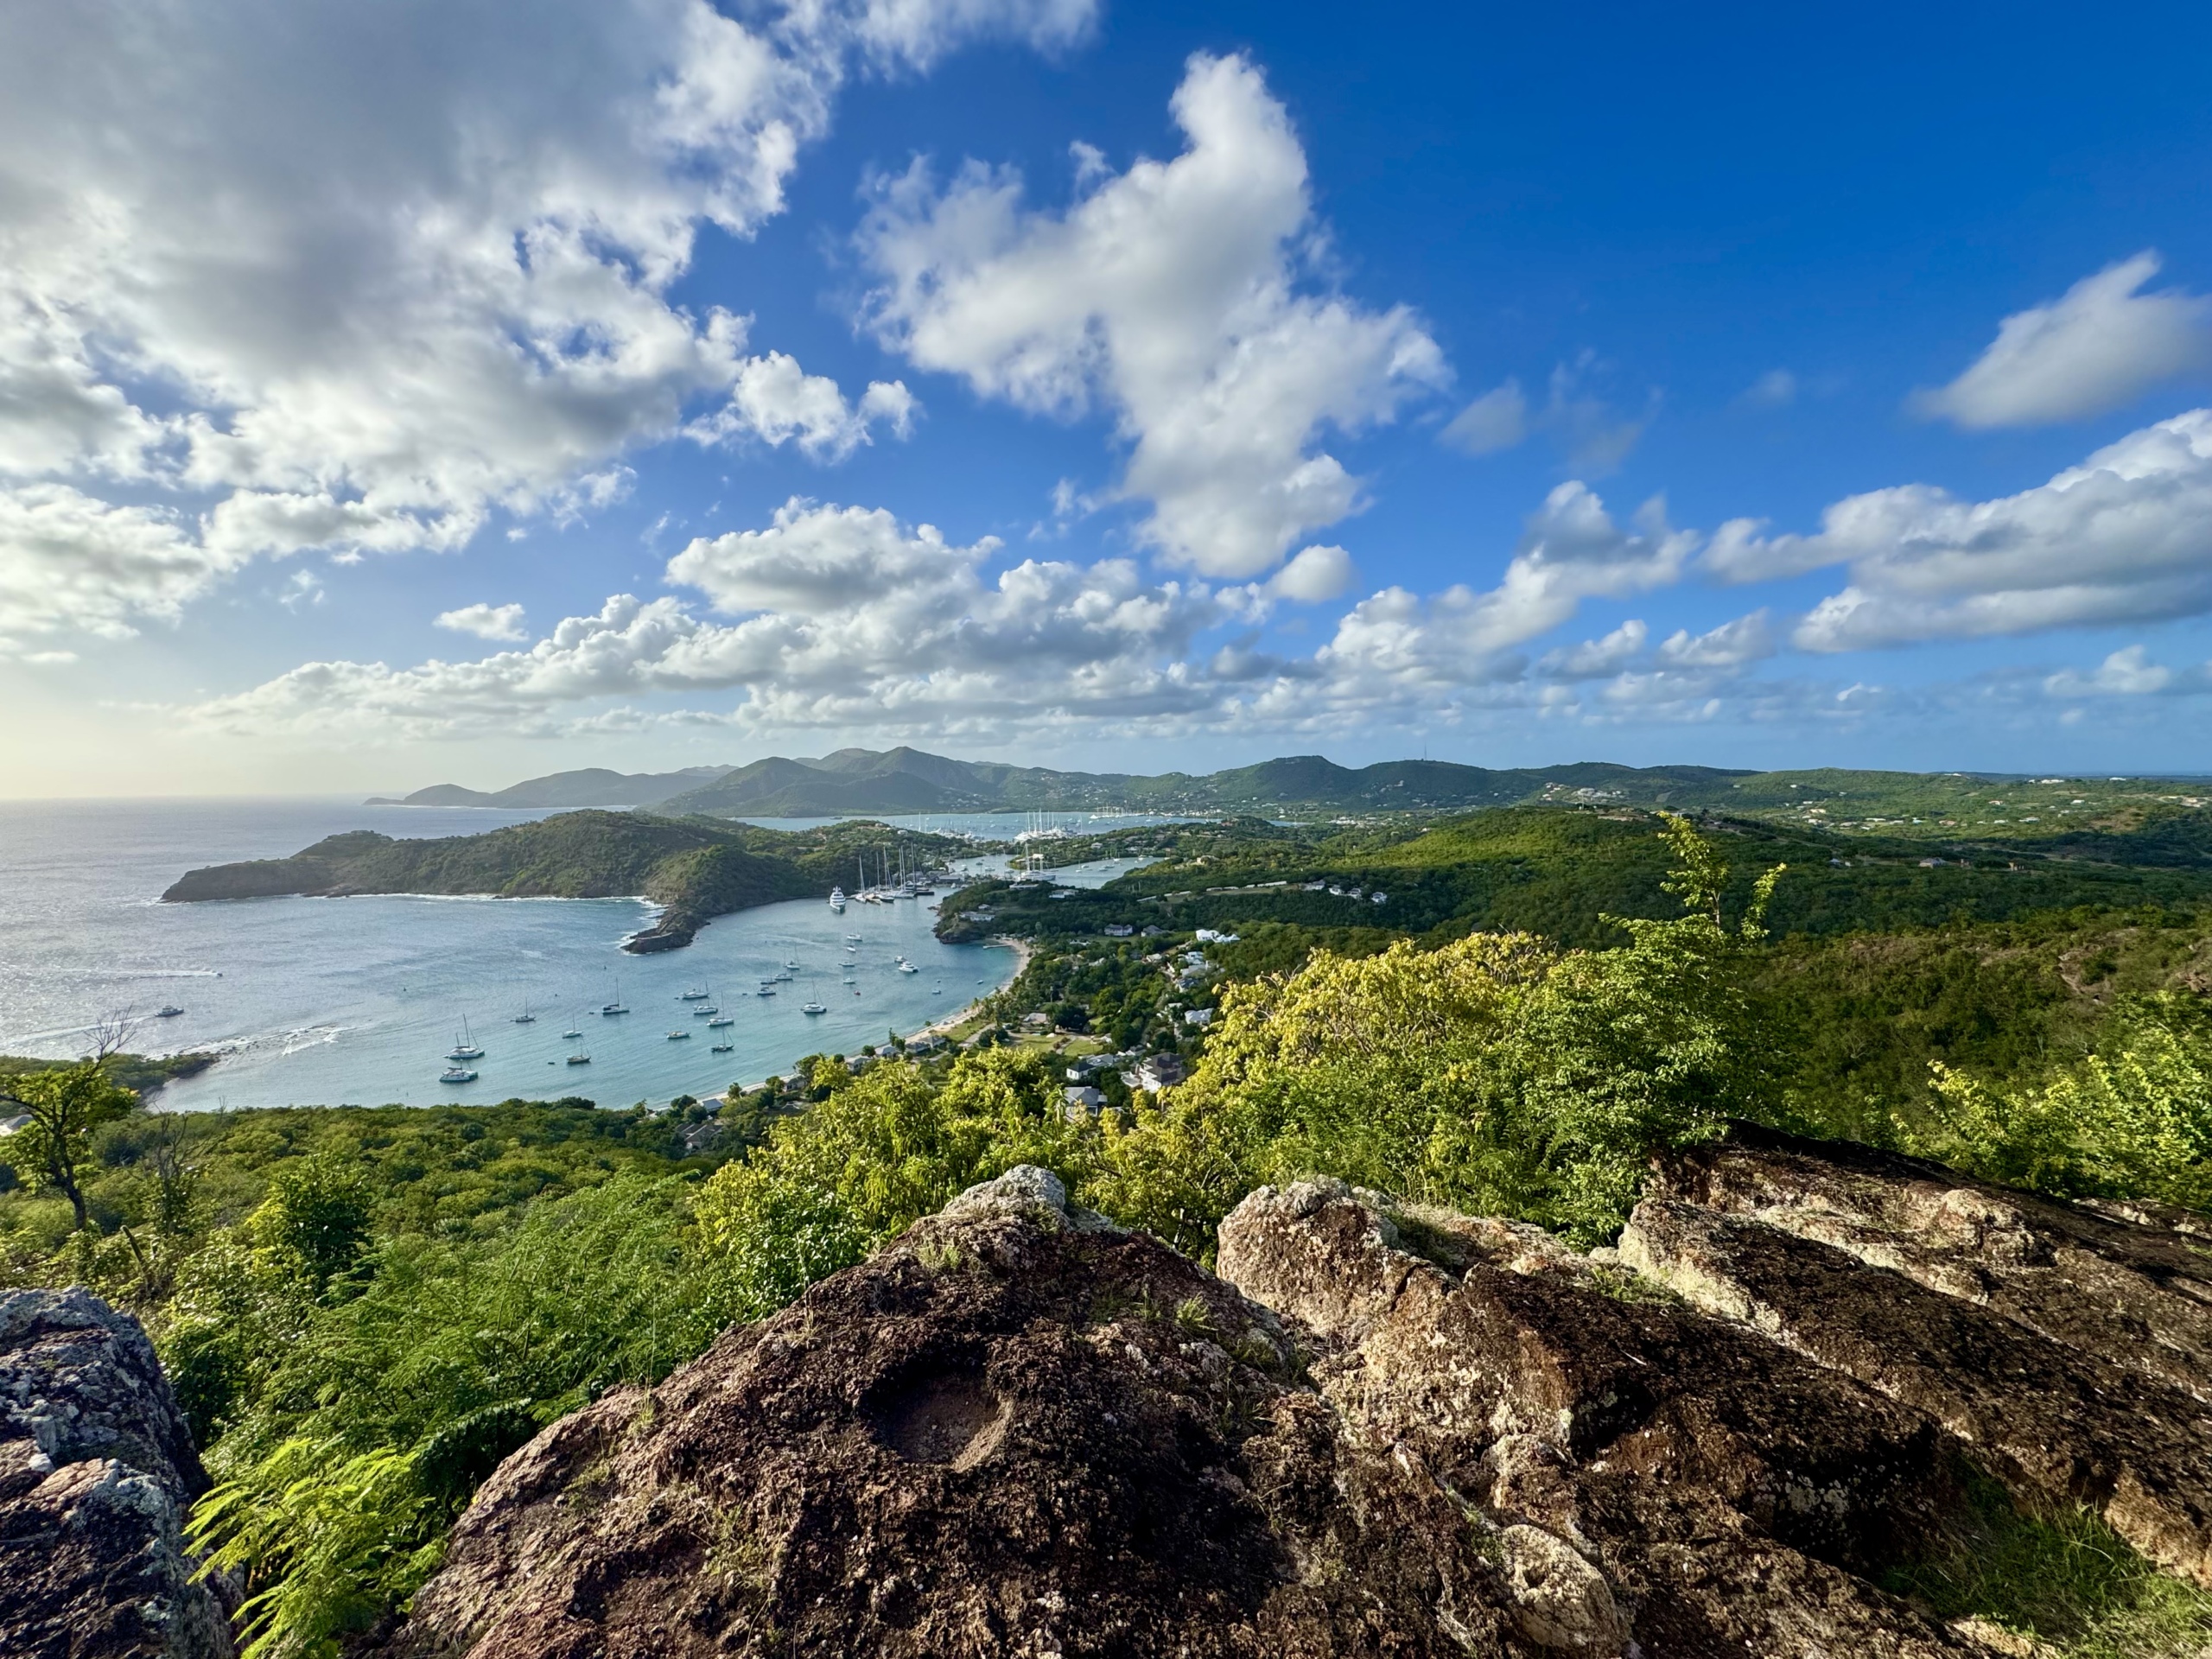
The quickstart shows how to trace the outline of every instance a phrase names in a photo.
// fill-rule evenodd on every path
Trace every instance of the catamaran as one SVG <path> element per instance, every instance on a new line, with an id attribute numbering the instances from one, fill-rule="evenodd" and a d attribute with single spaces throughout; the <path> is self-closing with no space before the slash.
<path id="1" fill-rule="evenodd" d="M 694 986 L 679 994 L 678 1001 L 695 1001 L 705 1000 L 710 994 L 709 990 L 703 987 Z"/>
<path id="2" fill-rule="evenodd" d="M 807 1002 L 802 1005 L 801 1010 L 804 1014 L 817 1015 L 826 1014 L 827 1010 L 826 1005 L 810 998 Z"/>
<path id="3" fill-rule="evenodd" d="M 910 962 L 902 955 L 896 959 L 897 970 L 904 974 L 912 974 L 919 972 L 918 967 Z"/>
<path id="4" fill-rule="evenodd" d="M 447 1084 L 463 1084 L 477 1080 L 479 1074 L 476 1071 L 460 1065 L 454 1065 L 442 1072 L 439 1079 L 440 1083 Z"/>
<path id="5" fill-rule="evenodd" d="M 468 1032 L 466 1016 L 464 1016 L 463 1029 L 447 1057 L 450 1061 L 458 1062 L 482 1058 L 485 1051 L 474 1044 Z"/>
<path id="6" fill-rule="evenodd" d="M 711 1002 L 691 1009 L 691 1015 L 695 1018 L 712 1018 L 719 1014 L 719 1007 Z"/>

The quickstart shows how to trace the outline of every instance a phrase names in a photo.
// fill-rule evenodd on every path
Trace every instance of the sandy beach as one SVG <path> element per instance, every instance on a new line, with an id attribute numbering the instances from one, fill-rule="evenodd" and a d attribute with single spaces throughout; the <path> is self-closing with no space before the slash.
<path id="1" fill-rule="evenodd" d="M 974 999 L 963 1007 L 909 1035 L 914 1037 L 945 1033 L 971 1017 L 982 999 Z M 1008 981 L 1009 985 L 1023 973 L 1034 954 L 1033 947 L 1029 942 L 1007 936 L 996 936 L 989 942 L 1008 947 L 1015 952 L 1015 968 Z"/>

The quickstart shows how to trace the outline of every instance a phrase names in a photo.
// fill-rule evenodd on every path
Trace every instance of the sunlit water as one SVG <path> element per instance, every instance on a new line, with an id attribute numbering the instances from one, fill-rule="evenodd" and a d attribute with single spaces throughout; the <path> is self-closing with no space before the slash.
<path id="1" fill-rule="evenodd" d="M 638 900 L 513 900 L 418 897 L 289 898 L 165 906 L 157 895 L 186 868 L 241 859 L 284 855 L 341 830 L 372 829 L 403 837 L 467 834 L 550 815 L 543 811 L 365 807 L 347 800 L 0 803 L 0 1052 L 64 1058 L 82 1052 L 97 1021 L 120 1014 L 132 1021 L 129 1047 L 149 1052 L 213 1047 L 223 1058 L 160 1095 L 165 1109 L 461 1101 L 580 1095 L 609 1106 L 706 1093 L 785 1070 L 806 1052 L 855 1051 L 948 1016 L 1008 979 L 1015 957 L 1002 945 L 945 945 L 933 938 L 931 900 L 849 906 L 841 917 L 818 900 L 791 901 L 715 919 L 689 949 L 639 958 L 617 948 L 652 912 Z M 900 820 L 914 827 L 1006 837 L 1024 825 L 1019 815 Z M 464 1020 L 481 1057 L 475 1083 L 452 1086 L 437 1081 Z M 713 1029 L 679 994 L 696 986 L 734 1024 Z M 1058 880 L 1090 885 L 1130 867 L 1126 862 L 1054 873 Z M 772 997 L 755 995 L 765 977 L 788 971 Z M 617 996 L 632 1012 L 611 1017 L 595 1012 Z"/>

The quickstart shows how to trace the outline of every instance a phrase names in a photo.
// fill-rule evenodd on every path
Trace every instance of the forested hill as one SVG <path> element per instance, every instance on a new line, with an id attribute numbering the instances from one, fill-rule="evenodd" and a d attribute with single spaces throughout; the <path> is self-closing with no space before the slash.
<path id="1" fill-rule="evenodd" d="M 333 836 L 288 858 L 238 862 L 189 871 L 162 894 L 166 902 L 193 902 L 288 895 L 328 896 L 410 893 L 582 898 L 641 896 L 665 907 L 656 925 L 625 945 L 635 952 L 684 945 L 712 917 L 781 899 L 822 896 L 854 873 L 858 860 L 901 842 L 910 860 L 943 858 L 963 845 L 950 838 L 898 833 L 880 823 L 857 822 L 797 834 L 631 813 L 584 810 L 467 837 L 401 840 L 366 830 Z"/>
<path id="2" fill-rule="evenodd" d="M 1095 773 L 957 760 L 903 747 L 885 753 L 852 748 L 817 758 L 766 757 L 741 767 L 658 775 L 583 771 L 551 774 L 490 794 L 443 784 L 407 797 L 407 804 L 467 805 L 649 806 L 670 814 L 759 818 L 961 812 L 1122 810 L 1170 815 L 1245 813 L 1286 818 L 1413 811 L 1433 815 L 1515 804 L 1624 805 L 1720 812 L 1816 829 L 1939 836 L 1961 833 L 2037 836 L 2089 831 L 2165 805 L 2194 809 L 2212 798 L 2202 785 L 2174 779 L 2022 779 L 1960 772 L 1923 773 L 1827 769 L 1767 772 L 1689 766 L 1630 766 L 1600 762 L 1495 769 L 1427 760 L 1393 760 L 1351 769 L 1317 755 L 1291 756 L 1206 774 Z"/>

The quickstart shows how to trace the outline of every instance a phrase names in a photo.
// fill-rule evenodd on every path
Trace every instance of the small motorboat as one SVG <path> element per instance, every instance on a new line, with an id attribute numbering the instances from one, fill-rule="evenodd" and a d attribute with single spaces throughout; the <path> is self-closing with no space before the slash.
<path id="1" fill-rule="evenodd" d="M 154 1018 L 165 1019 L 178 1017 L 184 1014 L 184 1008 L 173 1005 L 168 1005 L 156 1011 Z"/>
<path id="2" fill-rule="evenodd" d="M 756 991 L 756 996 L 766 997 L 776 995 L 777 992 L 774 984 L 768 982 L 763 982 Z"/>
<path id="3" fill-rule="evenodd" d="M 918 967 L 902 956 L 897 959 L 897 969 L 903 974 L 914 974 L 918 972 Z"/>
<path id="4" fill-rule="evenodd" d="M 479 1074 L 475 1070 L 457 1065 L 449 1067 L 441 1073 L 439 1082 L 444 1084 L 464 1084 L 478 1080 Z"/>

